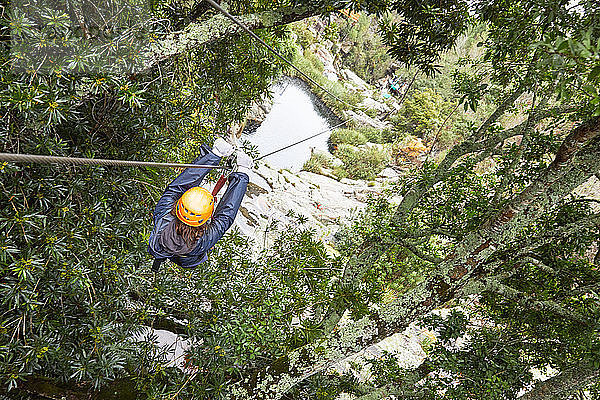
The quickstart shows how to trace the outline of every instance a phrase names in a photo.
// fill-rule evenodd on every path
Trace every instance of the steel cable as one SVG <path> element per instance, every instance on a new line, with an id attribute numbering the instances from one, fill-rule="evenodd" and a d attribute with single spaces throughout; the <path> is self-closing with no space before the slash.
<path id="1" fill-rule="evenodd" d="M 26 154 L 4 153 L 0 153 L 0 162 L 7 162 L 26 163 L 49 164 L 76 165 L 92 165 L 115 166 L 143 167 L 158 168 L 195 168 L 218 169 L 230 169 L 225 166 L 203 165 L 189 164 L 167 163 L 147 162 L 120 160 L 83 158 L 71 157 L 50 156 Z"/>
<path id="2" fill-rule="evenodd" d="M 260 160 L 264 158 L 277 153 L 304 142 L 309 140 L 320 135 L 327 133 L 343 125 L 347 124 L 351 119 L 348 119 L 336 125 L 318 133 L 294 143 L 291 144 L 284 147 L 271 152 L 256 159 Z"/>
<path id="3" fill-rule="evenodd" d="M 305 73 L 284 57 L 276 50 L 253 32 L 245 25 L 232 15 L 229 13 L 213 0 L 204 0 L 208 3 L 216 10 L 221 13 L 239 26 L 253 38 L 258 41 L 276 56 L 287 64 L 304 77 L 313 84 L 330 95 L 330 96 L 351 108 L 357 108 L 341 99 L 329 91 Z"/>

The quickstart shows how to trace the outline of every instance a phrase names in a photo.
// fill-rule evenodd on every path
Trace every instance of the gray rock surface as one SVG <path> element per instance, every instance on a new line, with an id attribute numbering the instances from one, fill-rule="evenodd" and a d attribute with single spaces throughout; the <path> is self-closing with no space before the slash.
<path id="1" fill-rule="evenodd" d="M 398 178 L 400 175 L 397 171 L 392 168 L 388 167 L 381 171 L 378 176 L 384 178 Z"/>
<path id="2" fill-rule="evenodd" d="M 339 79 L 336 67 L 334 65 L 334 57 L 330 50 L 333 44 L 329 42 L 329 46 L 326 45 L 316 44 L 311 47 L 311 49 L 313 52 L 322 63 L 324 67 L 323 74 L 327 78 L 332 81 L 338 81 Z"/>
<path id="3" fill-rule="evenodd" d="M 185 355 L 191 344 L 189 340 L 185 339 L 181 336 L 167 330 L 153 329 L 149 327 L 142 327 L 137 335 L 136 335 L 131 339 L 135 342 L 142 342 L 140 341 L 151 342 L 155 347 L 157 352 L 162 355 L 165 367 L 175 367 L 185 371 Z"/>
<path id="4" fill-rule="evenodd" d="M 377 101 L 370 97 L 367 97 L 363 99 L 363 101 L 358 105 L 369 109 L 373 109 L 383 113 L 386 113 L 391 111 L 391 109 L 387 104 Z"/>
<path id="5" fill-rule="evenodd" d="M 263 99 L 265 100 L 254 102 L 252 103 L 246 115 L 246 117 L 249 123 L 261 123 L 265 119 L 267 114 L 271 111 L 273 105 L 272 100 L 268 99 Z"/>
<path id="6" fill-rule="evenodd" d="M 342 69 L 340 72 L 342 76 L 352 84 L 352 85 L 361 90 L 368 90 L 369 88 L 368 84 L 361 78 L 352 71 L 348 69 Z"/>
<path id="7" fill-rule="evenodd" d="M 306 225 L 316 229 L 318 235 L 327 246 L 332 236 L 342 222 L 349 221 L 355 213 L 366 206 L 366 199 L 369 193 L 380 193 L 382 186 L 381 182 L 371 187 L 367 182 L 344 179 L 340 181 L 321 175 L 305 171 L 294 173 L 287 170 L 276 170 L 261 162 L 251 174 L 248 191 L 234 225 L 244 234 L 254 239 L 260 246 L 256 246 L 256 250 L 260 251 L 265 243 L 268 248 L 275 234 L 267 228 L 275 221 L 280 227 L 297 224 L 295 218 L 289 216 L 291 210 L 294 215 L 304 215 L 307 219 Z"/>
<path id="8" fill-rule="evenodd" d="M 374 128 L 382 130 L 387 128 L 390 122 L 384 122 L 380 120 L 372 118 L 366 114 L 362 111 L 356 111 L 348 110 L 344 112 L 345 118 L 351 118 L 355 121 L 362 125 L 370 126 Z"/>

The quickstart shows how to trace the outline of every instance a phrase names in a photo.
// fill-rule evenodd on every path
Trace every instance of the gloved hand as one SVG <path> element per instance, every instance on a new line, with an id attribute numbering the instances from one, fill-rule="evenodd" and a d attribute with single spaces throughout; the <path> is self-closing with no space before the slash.
<path id="1" fill-rule="evenodd" d="M 247 173 L 251 171 L 252 167 L 254 166 L 254 162 L 252 158 L 250 156 L 243 152 L 238 150 L 236 153 L 237 159 L 237 161 L 238 171 Z"/>
<path id="2" fill-rule="evenodd" d="M 220 157 L 224 157 L 229 156 L 234 152 L 234 147 L 223 139 L 221 138 L 217 138 L 214 143 L 212 151 L 214 154 Z"/>

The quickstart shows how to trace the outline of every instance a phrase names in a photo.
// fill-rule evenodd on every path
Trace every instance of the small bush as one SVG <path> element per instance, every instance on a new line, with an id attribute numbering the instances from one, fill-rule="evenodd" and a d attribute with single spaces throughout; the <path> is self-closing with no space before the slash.
<path id="1" fill-rule="evenodd" d="M 350 146 L 344 144 L 340 144 L 334 155 L 342 160 L 345 165 L 334 168 L 334 173 L 340 178 L 347 177 L 353 179 L 373 180 L 386 165 L 389 159 L 385 151 L 382 151 L 374 147 L 366 149 L 356 150 Z"/>
<path id="2" fill-rule="evenodd" d="M 426 154 L 430 149 L 424 145 L 421 139 L 411 135 L 407 135 L 407 136 L 393 144 L 391 152 L 393 161 L 396 165 L 400 165 L 404 163 L 416 163 L 421 155 Z"/>
<path id="3" fill-rule="evenodd" d="M 317 41 L 314 35 L 308 28 L 306 24 L 302 22 L 298 22 L 300 23 L 295 23 L 290 25 L 292 30 L 297 36 L 297 41 L 303 48 L 307 48 L 311 45 Z"/>
<path id="4" fill-rule="evenodd" d="M 363 133 L 358 130 L 352 129 L 337 129 L 330 135 L 329 140 L 330 147 L 335 148 L 341 144 L 346 144 L 354 146 L 359 146 L 365 144 L 367 141 L 367 139 Z"/>
<path id="5" fill-rule="evenodd" d="M 392 120 L 395 128 L 391 138 L 393 142 L 407 134 L 431 140 L 433 136 L 442 122 L 443 115 L 447 113 L 448 105 L 440 95 L 432 89 L 427 88 L 413 94 L 410 98 L 406 100 L 401 110 Z"/>
<path id="6" fill-rule="evenodd" d="M 302 170 L 318 174 L 322 172 L 321 168 L 331 168 L 331 163 L 329 158 L 325 154 L 321 153 L 312 153 L 310 158 L 303 164 Z"/>
<path id="7" fill-rule="evenodd" d="M 304 50 L 304 56 L 308 62 L 313 66 L 311 67 L 319 73 L 317 74 L 323 74 L 324 70 L 324 66 L 321 60 L 312 52 L 308 50 Z"/>
<path id="8" fill-rule="evenodd" d="M 382 131 L 372 127 L 361 127 L 360 129 L 359 127 L 359 132 L 363 134 L 366 138 L 367 142 L 376 143 L 383 143 L 383 138 Z"/>

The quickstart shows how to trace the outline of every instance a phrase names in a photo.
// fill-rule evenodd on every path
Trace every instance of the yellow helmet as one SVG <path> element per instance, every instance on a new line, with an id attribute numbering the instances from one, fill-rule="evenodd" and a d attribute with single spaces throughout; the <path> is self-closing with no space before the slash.
<path id="1" fill-rule="evenodd" d="M 188 225 L 196 227 L 202 225 L 207 222 L 212 215 L 214 208 L 214 198 L 208 190 L 200 187 L 193 187 L 185 192 L 177 202 L 176 210 L 176 214 L 179 220 Z"/>

